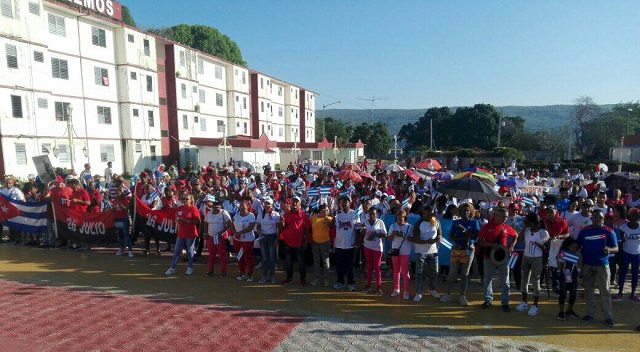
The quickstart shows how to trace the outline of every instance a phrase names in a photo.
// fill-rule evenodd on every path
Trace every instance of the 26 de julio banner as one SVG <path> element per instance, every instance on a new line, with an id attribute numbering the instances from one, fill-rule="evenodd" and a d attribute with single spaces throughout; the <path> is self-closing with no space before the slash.
<path id="1" fill-rule="evenodd" d="M 142 217 L 142 221 L 140 223 L 143 227 L 142 231 L 149 234 L 151 238 L 171 243 L 175 243 L 177 235 L 176 210 L 171 208 L 158 210 L 152 210 L 136 196 L 136 210 L 137 216 Z"/>
<path id="2" fill-rule="evenodd" d="M 95 243 L 118 243 L 115 225 L 115 217 L 114 213 L 109 211 L 92 213 L 93 212 L 79 212 L 63 206 L 55 206 L 54 209 L 58 236 L 80 242 Z"/>

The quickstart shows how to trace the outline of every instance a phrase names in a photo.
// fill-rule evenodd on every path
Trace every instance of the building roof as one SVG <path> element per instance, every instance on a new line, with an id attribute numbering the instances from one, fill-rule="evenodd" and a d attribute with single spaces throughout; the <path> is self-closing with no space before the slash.
<path id="1" fill-rule="evenodd" d="M 269 139 L 267 135 L 264 132 L 259 139 L 253 139 L 247 136 L 233 136 L 227 137 L 227 143 L 233 147 L 239 148 L 258 149 L 264 149 L 273 152 L 273 148 L 294 148 L 294 142 L 278 142 Z M 206 146 L 217 147 L 223 143 L 223 138 L 212 138 L 192 137 L 190 140 L 190 144 L 196 146 Z M 297 146 L 302 149 L 331 149 L 335 146 L 325 138 L 323 141 L 311 143 L 297 143 Z M 338 144 L 338 148 L 362 148 L 365 146 L 360 140 L 356 143 Z"/>
<path id="2" fill-rule="evenodd" d="M 640 146 L 640 134 L 635 134 L 637 135 L 625 135 L 624 137 L 623 146 L 626 147 L 631 147 Z"/>

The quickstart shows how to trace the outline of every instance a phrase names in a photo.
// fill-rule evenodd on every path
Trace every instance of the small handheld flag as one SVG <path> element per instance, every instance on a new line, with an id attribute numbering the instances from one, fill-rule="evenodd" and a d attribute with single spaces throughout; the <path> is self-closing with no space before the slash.
<path id="1" fill-rule="evenodd" d="M 512 252 L 509 259 L 507 263 L 507 265 L 510 269 L 514 269 L 517 264 L 520 254 L 517 252 Z"/>
<path id="2" fill-rule="evenodd" d="M 578 254 L 571 253 L 567 251 L 561 250 L 558 256 L 558 260 L 567 263 L 578 264 L 579 258 Z"/>
<path id="3" fill-rule="evenodd" d="M 443 246 L 449 249 L 451 249 L 453 244 L 447 239 L 443 237 L 441 237 L 440 242 Z"/>
<path id="4" fill-rule="evenodd" d="M 238 261 L 240 261 L 244 253 L 243 248 L 240 248 L 240 249 L 237 254 L 236 257 Z"/>

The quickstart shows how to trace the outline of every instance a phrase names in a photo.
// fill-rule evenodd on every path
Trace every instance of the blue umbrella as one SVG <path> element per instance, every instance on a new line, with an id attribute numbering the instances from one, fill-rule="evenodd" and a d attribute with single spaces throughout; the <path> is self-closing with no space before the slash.
<path id="1" fill-rule="evenodd" d="M 514 188 L 518 187 L 517 186 L 515 180 L 511 179 L 500 179 L 499 181 L 498 179 L 497 185 L 501 187 Z"/>

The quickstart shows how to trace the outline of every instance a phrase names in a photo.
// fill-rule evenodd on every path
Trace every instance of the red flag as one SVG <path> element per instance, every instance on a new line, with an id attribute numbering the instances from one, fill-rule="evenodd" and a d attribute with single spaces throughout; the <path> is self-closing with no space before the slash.
<path id="1" fill-rule="evenodd" d="M 8 200 L 4 196 L 0 196 L 0 222 L 4 222 L 15 217 L 22 215 L 22 211 L 21 211 L 16 207 Z"/>

